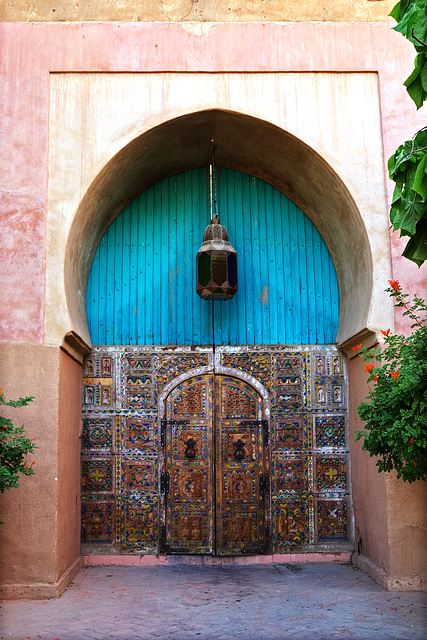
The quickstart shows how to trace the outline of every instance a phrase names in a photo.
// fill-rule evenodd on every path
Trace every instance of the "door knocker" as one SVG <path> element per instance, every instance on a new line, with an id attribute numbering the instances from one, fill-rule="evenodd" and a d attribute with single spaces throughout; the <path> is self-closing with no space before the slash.
<path id="1" fill-rule="evenodd" d="M 192 459 L 195 458 L 196 454 L 196 449 L 195 451 L 196 445 L 196 441 L 191 438 L 190 438 L 184 443 L 186 447 L 184 454 L 188 459 Z"/>
<path id="2" fill-rule="evenodd" d="M 234 449 L 235 447 L 234 456 L 236 460 L 242 460 L 244 459 L 246 454 L 245 453 L 244 446 L 245 448 L 245 442 L 240 439 L 233 443 Z"/>

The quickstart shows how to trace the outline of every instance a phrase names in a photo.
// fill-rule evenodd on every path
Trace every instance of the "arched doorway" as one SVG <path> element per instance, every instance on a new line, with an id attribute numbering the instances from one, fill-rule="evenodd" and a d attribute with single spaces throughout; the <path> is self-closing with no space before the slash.
<path id="1" fill-rule="evenodd" d="M 332 260 L 320 235 L 304 213 L 285 195 L 261 180 L 233 171 L 221 168 L 220 187 L 227 196 L 223 211 L 243 266 L 242 285 L 235 299 L 216 309 L 194 295 L 195 279 L 191 272 L 207 216 L 207 201 L 199 187 L 205 183 L 203 168 L 158 183 L 136 198 L 111 225 L 97 251 L 88 284 L 88 318 L 92 331 L 99 331 L 96 345 L 85 361 L 83 425 L 83 541 L 141 552 L 170 551 L 237 553 L 295 550 L 349 551 L 352 537 L 347 424 L 347 382 L 345 360 L 334 344 L 338 319 L 338 287 Z M 263 504 L 272 506 L 252 518 L 257 523 L 248 538 L 248 517 L 230 527 L 224 524 L 221 505 L 201 518 L 192 505 L 179 529 L 174 516 L 175 502 L 169 504 L 166 492 L 173 482 L 166 465 L 173 462 L 172 430 L 162 432 L 165 395 L 195 376 L 209 376 L 213 396 L 214 380 L 241 379 L 263 398 L 268 425 L 264 440 L 270 443 L 256 472 L 258 499 L 262 484 Z M 188 232 L 171 238 L 178 219 L 189 218 Z M 213 447 L 208 461 L 219 470 L 218 447 Z M 224 526 L 228 536 L 245 536 L 245 540 L 224 543 Z M 245 210 L 251 232 L 256 228 L 255 238 L 244 234 Z M 173 276 L 178 266 L 184 279 L 180 286 Z M 215 482 L 220 476 L 213 474 L 209 486 L 213 500 Z M 238 180 L 246 186 L 236 199 Z M 192 205 L 194 189 L 198 192 L 197 208 Z M 193 190 L 187 176 L 196 176 Z M 223 522 L 222 530 L 213 525 L 214 520 Z M 210 416 L 222 416 L 221 407 Z M 240 224 L 232 216 L 238 211 Z M 196 534 L 203 539 L 197 547 Z M 263 480 L 267 472 L 268 490 Z M 165 446 L 170 433 L 170 447 Z"/>
<path id="2" fill-rule="evenodd" d="M 226 555 L 268 552 L 270 548 L 270 497 L 269 426 L 262 397 L 256 389 L 243 380 L 229 376 L 208 374 L 190 378 L 175 387 L 165 398 L 165 418 L 161 423 L 162 468 L 161 475 L 161 551 Z"/>

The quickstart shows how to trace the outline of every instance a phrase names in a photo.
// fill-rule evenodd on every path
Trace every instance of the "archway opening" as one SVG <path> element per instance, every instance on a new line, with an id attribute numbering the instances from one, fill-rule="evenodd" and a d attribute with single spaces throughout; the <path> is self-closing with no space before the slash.
<path id="1" fill-rule="evenodd" d="M 250 116 L 219 110 L 206 110 L 179 117 L 153 128 L 131 142 L 104 166 L 83 197 L 72 226 L 67 246 L 65 270 L 65 283 L 72 335 L 90 345 L 85 306 L 87 277 L 98 244 L 105 231 L 121 210 L 140 193 L 160 180 L 185 170 L 209 165 L 213 139 L 217 145 L 216 156 L 219 165 L 247 173 L 266 181 L 277 188 L 299 206 L 315 225 L 326 244 L 333 258 L 338 279 L 341 303 L 337 343 L 341 344 L 358 334 L 365 333 L 371 296 L 372 260 L 366 231 L 356 206 L 348 190 L 324 159 L 300 140 L 271 124 Z"/>
<path id="2" fill-rule="evenodd" d="M 232 300 L 215 302 L 202 300 L 196 293 L 195 259 L 205 227 L 210 218 L 209 167 L 183 172 L 162 180 L 139 195 L 116 218 L 105 233 L 95 254 L 88 280 L 87 311 L 92 342 L 97 345 L 258 345 L 289 344 L 335 344 L 339 317 L 339 291 L 334 265 L 323 239 L 309 218 L 285 195 L 261 179 L 233 170 L 216 167 L 215 172 L 217 206 L 238 255 L 239 288 Z"/>

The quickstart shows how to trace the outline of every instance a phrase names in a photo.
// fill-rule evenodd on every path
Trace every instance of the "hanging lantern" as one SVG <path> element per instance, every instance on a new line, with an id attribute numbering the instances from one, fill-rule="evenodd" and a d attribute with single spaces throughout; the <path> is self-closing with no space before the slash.
<path id="1" fill-rule="evenodd" d="M 197 274 L 196 290 L 199 296 L 206 300 L 224 300 L 231 299 L 237 291 L 237 253 L 230 243 L 226 227 L 221 225 L 217 214 L 215 214 L 204 232 L 202 244 L 196 256 Z"/>

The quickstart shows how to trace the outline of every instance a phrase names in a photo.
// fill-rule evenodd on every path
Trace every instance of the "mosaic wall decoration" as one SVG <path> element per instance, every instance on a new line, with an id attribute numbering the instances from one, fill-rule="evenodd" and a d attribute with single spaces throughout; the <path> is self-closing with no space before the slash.
<path id="1" fill-rule="evenodd" d="M 277 347 L 228 347 L 191 349 L 184 347 L 94 347 L 84 362 L 82 400 L 82 542 L 109 544 L 130 552 L 157 553 L 162 535 L 163 496 L 160 491 L 162 456 L 160 420 L 163 416 L 165 392 L 190 376 L 217 374 L 238 377 L 264 393 L 268 407 L 268 444 L 266 449 L 270 497 L 267 518 L 269 524 L 271 552 L 351 549 L 352 521 L 347 416 L 347 377 L 345 360 L 335 347 L 315 345 L 295 348 Z M 171 519 L 173 540 L 180 540 L 182 549 L 206 548 L 212 532 L 202 511 L 209 493 L 203 469 L 187 478 L 184 471 L 175 474 L 170 483 L 177 507 L 176 520 Z M 183 460 L 204 456 L 207 450 L 207 431 L 190 425 L 177 431 L 171 443 L 171 462 L 179 466 Z M 223 533 L 230 547 L 250 549 L 250 539 L 258 525 L 259 514 L 243 509 L 231 521 L 224 516 Z M 239 457 L 249 460 L 256 455 L 256 449 L 243 428 L 230 429 L 221 445 L 222 465 Z M 230 385 L 225 388 L 221 403 L 230 420 L 249 416 L 257 421 L 261 419 L 250 395 L 239 394 Z M 195 421 L 207 411 L 200 397 L 188 388 L 174 405 L 172 420 L 182 421 L 190 416 Z M 232 502 L 244 492 L 251 505 L 257 485 L 233 471 L 224 481 L 225 497 Z M 191 498 L 192 508 L 180 509 Z"/>

